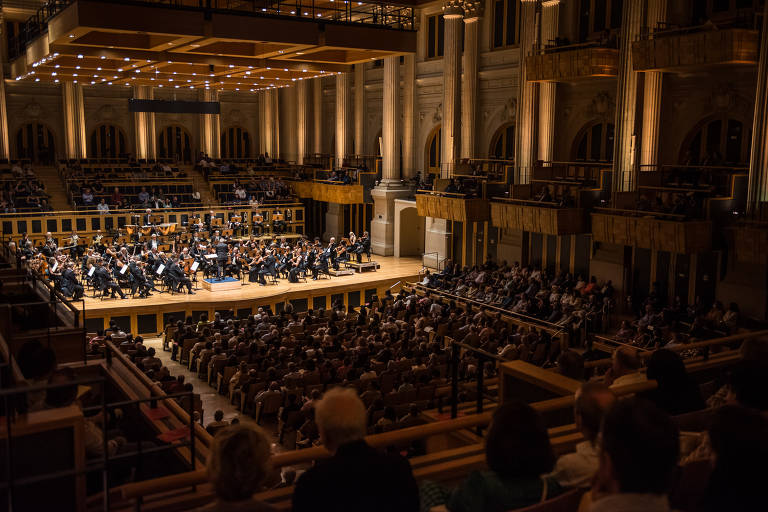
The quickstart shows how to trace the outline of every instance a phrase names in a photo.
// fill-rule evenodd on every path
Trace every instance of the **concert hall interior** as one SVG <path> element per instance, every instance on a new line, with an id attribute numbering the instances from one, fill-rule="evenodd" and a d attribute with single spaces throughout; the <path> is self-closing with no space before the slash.
<path id="1" fill-rule="evenodd" d="M 0 13 L 0 511 L 184 511 L 555 512 L 768 510 L 764 464 L 768 454 L 768 0 L 1 0 Z"/>

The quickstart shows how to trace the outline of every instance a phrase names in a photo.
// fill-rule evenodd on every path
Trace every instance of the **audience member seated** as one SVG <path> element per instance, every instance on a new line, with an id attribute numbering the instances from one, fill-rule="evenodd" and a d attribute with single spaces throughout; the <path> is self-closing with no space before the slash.
<path id="1" fill-rule="evenodd" d="M 660 349 L 653 352 L 648 362 L 646 375 L 648 380 L 654 380 L 658 383 L 656 388 L 641 395 L 653 402 L 657 407 L 671 415 L 677 415 L 702 409 L 706 407 L 697 383 L 687 375 L 686 369 L 682 359 L 677 353 L 666 349 Z"/>
<path id="2" fill-rule="evenodd" d="M 444 504 L 450 512 L 501 512 L 529 506 L 561 494 L 563 489 L 554 478 L 544 475 L 552 471 L 555 459 L 546 428 L 540 415 L 529 405 L 519 402 L 509 402 L 499 406 L 495 411 L 486 438 L 486 460 L 489 471 L 473 471 L 459 487 L 450 491 L 430 482 L 423 484 L 421 490 L 421 510 L 429 510 L 433 507 Z"/>
<path id="3" fill-rule="evenodd" d="M 585 440 L 576 445 L 575 452 L 564 455 L 559 458 L 551 475 L 562 487 L 575 487 L 586 488 L 590 486 L 599 465 L 599 434 L 603 419 L 606 413 L 616 402 L 616 397 L 609 387 L 599 382 L 585 383 L 577 392 L 575 398 L 574 416 L 577 429 L 583 434 Z"/>
<path id="4" fill-rule="evenodd" d="M 254 426 L 237 424 L 223 429 L 215 436 L 207 464 L 208 477 L 217 498 L 214 502 L 197 510 L 208 512 L 266 512 L 275 510 L 272 506 L 253 499 L 254 494 L 264 489 L 272 475 L 270 441 L 262 431 Z"/>
<path id="5" fill-rule="evenodd" d="M 324 510 L 347 511 L 393 511 L 406 512 L 419 510 L 418 489 L 407 460 L 399 456 L 380 453 L 365 442 L 366 428 L 366 413 L 364 405 L 353 390 L 336 388 L 326 392 L 324 397 L 315 405 L 315 414 L 322 444 L 332 455 L 331 459 L 321 460 L 299 477 L 293 495 L 293 512 Z"/>
<path id="6" fill-rule="evenodd" d="M 632 398 L 618 401 L 606 414 L 601 432 L 600 463 L 592 488 L 592 501 L 591 512 L 671 512 L 668 496 L 676 466 L 679 450 L 679 434 L 670 417 L 649 402 L 639 399 Z"/>

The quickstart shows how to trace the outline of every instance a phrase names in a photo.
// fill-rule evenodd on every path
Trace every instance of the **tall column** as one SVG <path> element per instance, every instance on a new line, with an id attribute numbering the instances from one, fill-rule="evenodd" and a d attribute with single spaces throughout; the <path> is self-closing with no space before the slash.
<path id="1" fill-rule="evenodd" d="M 749 180 L 747 214 L 760 214 L 762 205 L 768 200 L 768 1 L 765 6 L 762 30 L 754 115 L 749 176 Z"/>
<path id="2" fill-rule="evenodd" d="M 297 159 L 298 163 L 303 164 L 305 157 L 310 153 L 309 128 L 309 95 L 310 81 L 306 80 L 300 80 L 297 86 Z"/>
<path id="3" fill-rule="evenodd" d="M 336 79 L 336 166 L 341 168 L 345 156 L 349 155 L 352 149 L 352 140 L 351 75 L 348 73 L 338 73 Z"/>
<path id="4" fill-rule="evenodd" d="M 541 82 L 539 88 L 538 135 L 537 139 L 538 151 L 538 160 L 549 162 L 553 161 L 554 151 L 554 138 L 556 91 L 556 82 Z M 559 8 L 560 0 L 548 0 L 542 4 L 541 39 L 538 44 L 542 47 L 558 36 L 559 28 Z"/>
<path id="5" fill-rule="evenodd" d="M 536 0 L 521 0 L 520 44 L 519 45 L 520 71 L 517 113 L 515 165 L 516 173 L 515 182 L 524 184 L 529 182 L 534 159 L 536 120 L 537 89 L 535 82 L 528 82 L 526 76 L 527 69 L 526 58 L 535 47 L 536 41 Z"/>
<path id="6" fill-rule="evenodd" d="M 476 154 L 476 141 L 475 137 L 477 124 L 476 119 L 478 73 L 478 27 L 483 5 L 482 1 L 465 1 L 464 6 L 464 53 L 463 80 L 461 92 L 461 158 L 474 158 Z"/>
<path id="7" fill-rule="evenodd" d="M 271 158 L 275 159 L 279 157 L 279 130 L 278 107 L 278 90 L 273 88 L 265 91 L 265 108 L 264 112 L 265 126 L 265 150 Z"/>
<path id="8" fill-rule="evenodd" d="M 415 59 L 414 54 L 408 54 L 404 57 L 403 74 L 403 113 L 402 117 L 403 121 L 402 132 L 402 167 L 401 172 L 403 179 L 407 180 L 416 175 L 415 154 Z"/>
<path id="9" fill-rule="evenodd" d="M 62 88 L 65 128 L 65 149 L 67 158 L 84 158 L 87 156 L 86 149 L 86 143 L 83 94 L 81 84 L 70 82 L 62 82 Z"/>
<path id="10" fill-rule="evenodd" d="M 642 127 L 640 149 L 640 160 L 641 170 L 653 170 L 653 166 L 658 164 L 659 139 L 663 72 L 644 72 L 643 77 L 643 106 Z M 648 0 L 648 10 L 646 22 L 647 30 L 652 31 L 659 22 L 666 21 L 667 0 Z"/>
<path id="11" fill-rule="evenodd" d="M 460 87 L 461 73 L 461 33 L 463 12 L 461 0 L 449 0 L 443 5 L 444 29 L 443 84 L 443 120 L 441 130 L 442 136 L 441 175 L 446 176 L 452 174 L 454 166 L 459 156 L 460 141 L 461 105 Z"/>
<path id="12" fill-rule="evenodd" d="M 623 17 L 619 45 L 619 70 L 616 109 L 613 172 L 614 192 L 635 190 L 636 184 L 635 171 L 637 167 L 635 159 L 636 149 L 636 119 L 637 97 L 637 73 L 633 70 L 631 44 L 638 37 L 642 25 L 643 11 L 643 0 L 625 0 L 623 10 Z"/>
<path id="13" fill-rule="evenodd" d="M 0 158 L 10 159 L 10 151 L 7 112 L 5 85 L 4 80 L 0 76 Z M 4 64 L 8 59 L 8 54 L 6 44 L 7 38 L 4 30 L 5 26 L 5 15 L 0 11 L 0 71 L 2 71 Z"/>
<path id="14" fill-rule="evenodd" d="M 323 89 L 322 78 L 313 79 L 312 98 L 313 124 L 313 142 L 312 147 L 314 153 L 321 154 L 323 153 L 322 135 L 322 108 L 323 110 L 322 99 Z"/>
<path id="15" fill-rule="evenodd" d="M 383 107 L 382 122 L 382 183 L 395 181 L 400 182 L 399 122 L 400 118 L 399 105 L 400 88 L 399 71 L 399 56 L 394 57 L 388 57 L 384 59 L 383 81 L 383 96 L 382 103 Z"/>
<path id="16" fill-rule="evenodd" d="M 262 90 L 262 91 L 257 92 L 258 106 L 258 127 L 259 125 L 258 136 L 259 140 L 258 149 L 259 154 L 263 154 L 266 150 L 266 142 L 265 138 L 267 130 L 266 127 L 266 117 L 265 113 L 266 109 L 266 91 Z"/>
<path id="17" fill-rule="evenodd" d="M 155 112 L 134 112 L 135 151 L 136 159 L 156 159 L 156 139 L 155 116 Z M 133 98 L 141 100 L 152 100 L 154 97 L 154 92 L 152 86 L 133 85 Z"/>
<path id="18" fill-rule="evenodd" d="M 409 190 L 403 186 L 400 177 L 400 131 L 399 127 L 400 117 L 399 103 L 400 95 L 400 67 L 399 56 L 384 58 L 382 113 L 382 178 L 378 186 L 371 191 L 371 195 L 374 201 L 374 217 L 371 223 L 371 246 L 374 253 L 384 255 L 392 255 L 394 251 L 394 234 L 395 228 L 394 205 L 395 199 L 409 195 Z"/>
<path id="19" fill-rule="evenodd" d="M 215 159 L 220 157 L 220 114 L 201 114 L 199 119 L 200 125 L 201 150 L 211 158 Z M 206 102 L 218 102 L 219 98 L 218 91 L 214 89 L 201 89 L 199 92 L 199 100 Z"/>
<path id="20" fill-rule="evenodd" d="M 361 155 L 365 154 L 365 69 L 364 64 L 354 64 L 354 154 Z"/>

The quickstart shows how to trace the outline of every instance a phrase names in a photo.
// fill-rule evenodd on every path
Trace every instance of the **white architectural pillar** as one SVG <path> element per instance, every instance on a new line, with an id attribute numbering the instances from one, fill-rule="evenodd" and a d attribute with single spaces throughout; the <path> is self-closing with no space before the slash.
<path id="1" fill-rule="evenodd" d="M 613 176 L 614 190 L 618 192 L 635 190 L 637 183 L 635 171 L 637 167 L 636 156 L 637 152 L 636 127 L 637 91 L 637 73 L 633 70 L 632 59 L 632 43 L 639 35 L 642 24 L 644 0 L 625 0 L 623 7 L 623 16 L 619 47 L 619 70 L 616 107 Z"/>
<path id="2" fill-rule="evenodd" d="M 134 119 L 135 147 L 135 155 L 137 159 L 156 159 L 156 139 L 155 116 L 155 112 L 134 112 Z M 134 99 L 145 100 L 150 100 L 154 99 L 153 88 L 150 86 L 133 85 L 133 95 Z"/>
<path id="3" fill-rule="evenodd" d="M 658 159 L 663 77 L 663 72 L 644 72 L 643 77 L 643 100 L 642 137 L 640 148 L 641 155 L 640 159 L 641 171 L 651 171 L 659 163 Z M 667 0 L 648 0 L 648 11 L 646 21 L 646 30 L 653 31 L 659 22 L 666 21 Z"/>
<path id="4" fill-rule="evenodd" d="M 537 89 L 536 83 L 526 81 L 526 57 L 534 50 L 536 42 L 536 0 L 521 0 L 520 43 L 519 47 L 520 63 L 520 82 L 517 109 L 515 167 L 516 171 L 515 183 L 525 184 L 529 182 L 535 157 L 534 149 L 536 144 L 535 136 L 536 124 Z"/>
<path id="5" fill-rule="evenodd" d="M 303 165 L 305 157 L 310 153 L 309 128 L 309 91 L 311 83 L 309 80 L 300 80 L 297 85 L 297 162 Z"/>
<path id="6" fill-rule="evenodd" d="M 352 147 L 352 113 L 351 74 L 347 73 L 339 73 L 336 76 L 336 156 L 336 167 L 342 167 L 344 158 L 351 153 Z"/>
<path id="7" fill-rule="evenodd" d="M 7 110 L 5 86 L 4 80 L 0 79 L 0 158 L 10 159 L 10 151 L 8 127 Z M 5 33 L 5 18 L 4 13 L 0 12 L 0 64 L 8 60 L 8 54 L 6 45 L 7 37 Z"/>
<path id="8" fill-rule="evenodd" d="M 365 154 L 365 64 L 354 64 L 354 154 L 361 155 Z"/>
<path id="9" fill-rule="evenodd" d="M 318 78 L 313 80 L 312 81 L 312 104 L 313 126 L 313 140 L 312 149 L 313 153 L 322 154 L 323 152 L 322 135 L 322 112 L 323 106 L 322 102 L 323 88 L 323 78 Z"/>
<path id="10" fill-rule="evenodd" d="M 267 149 L 266 140 L 265 138 L 267 130 L 266 125 L 266 91 L 262 90 L 262 91 L 257 92 L 258 104 L 258 127 L 259 125 L 258 136 L 259 140 L 258 147 L 258 153 L 263 154 Z"/>
<path id="11" fill-rule="evenodd" d="M 403 74 L 403 111 L 402 120 L 403 124 L 402 129 L 402 165 L 401 174 L 403 178 L 407 180 L 416 175 L 415 152 L 415 128 L 414 124 L 415 118 L 415 56 L 412 54 L 408 54 L 404 57 Z"/>
<path id="12" fill-rule="evenodd" d="M 221 136 L 220 125 L 220 114 L 200 114 L 199 118 L 200 126 L 201 150 L 211 158 L 215 159 L 220 157 L 220 140 Z M 199 100 L 206 102 L 219 102 L 218 90 L 213 89 L 201 89 L 199 92 Z"/>
<path id="13" fill-rule="evenodd" d="M 768 198 L 768 2 L 766 2 L 763 20 L 758 68 L 755 107 L 754 113 L 749 178 L 747 214 L 759 214 Z"/>
<path id="14" fill-rule="evenodd" d="M 538 139 L 538 160 L 549 162 L 553 161 L 554 151 L 554 138 L 556 91 L 556 82 L 543 82 L 539 84 Z M 542 5 L 541 40 L 539 44 L 543 47 L 558 36 L 559 26 L 559 9 L 560 0 L 549 0 Z"/>
<path id="15" fill-rule="evenodd" d="M 443 84 L 443 120 L 441 130 L 442 135 L 441 176 L 447 176 L 451 174 L 459 156 L 461 129 L 461 98 L 460 94 L 461 76 L 461 35 L 463 11 L 461 0 L 450 0 L 443 5 L 444 29 Z"/>
<path id="16" fill-rule="evenodd" d="M 461 132 L 462 136 L 460 157 L 469 159 L 476 157 L 476 135 L 477 130 L 476 116 L 477 102 L 478 66 L 478 36 L 479 22 L 482 11 L 483 2 L 464 2 L 464 53 L 463 80 L 461 92 Z"/>
<path id="17" fill-rule="evenodd" d="M 372 253 L 383 255 L 394 255 L 394 242 L 395 222 L 394 203 L 395 199 L 407 196 L 410 191 L 402 183 L 400 179 L 400 111 L 399 107 L 400 91 L 400 67 L 399 56 L 384 58 L 382 113 L 382 178 L 378 186 L 371 191 L 371 195 L 374 200 L 374 217 L 371 223 L 371 243 Z"/>
<path id="18" fill-rule="evenodd" d="M 81 84 L 70 82 L 62 82 L 62 89 L 65 132 L 65 143 L 66 157 L 71 159 L 76 158 L 86 158 L 87 154 L 86 149 L 86 140 L 85 127 L 83 94 Z"/>

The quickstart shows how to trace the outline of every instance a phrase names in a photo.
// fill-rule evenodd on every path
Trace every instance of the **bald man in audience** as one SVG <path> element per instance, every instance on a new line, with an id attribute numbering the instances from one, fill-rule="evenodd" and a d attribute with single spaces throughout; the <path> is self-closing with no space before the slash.
<path id="1" fill-rule="evenodd" d="M 551 475 L 564 487 L 573 487 L 588 488 L 599 465 L 599 453 L 598 436 L 605 413 L 615 404 L 616 397 L 612 390 L 604 383 L 596 382 L 590 382 L 582 385 L 575 395 L 574 413 L 576 426 L 583 435 L 585 440 L 577 444 L 574 453 L 565 454 L 558 459 Z"/>
<path id="2" fill-rule="evenodd" d="M 293 496 L 293 512 L 332 510 L 338 512 L 356 511 L 379 512 L 415 512 L 419 510 L 419 493 L 409 462 L 398 455 L 383 454 L 366 443 L 366 409 L 354 390 L 347 388 L 332 388 L 315 406 L 316 421 L 322 443 L 332 455 L 329 459 L 319 461 L 298 479 Z"/>

